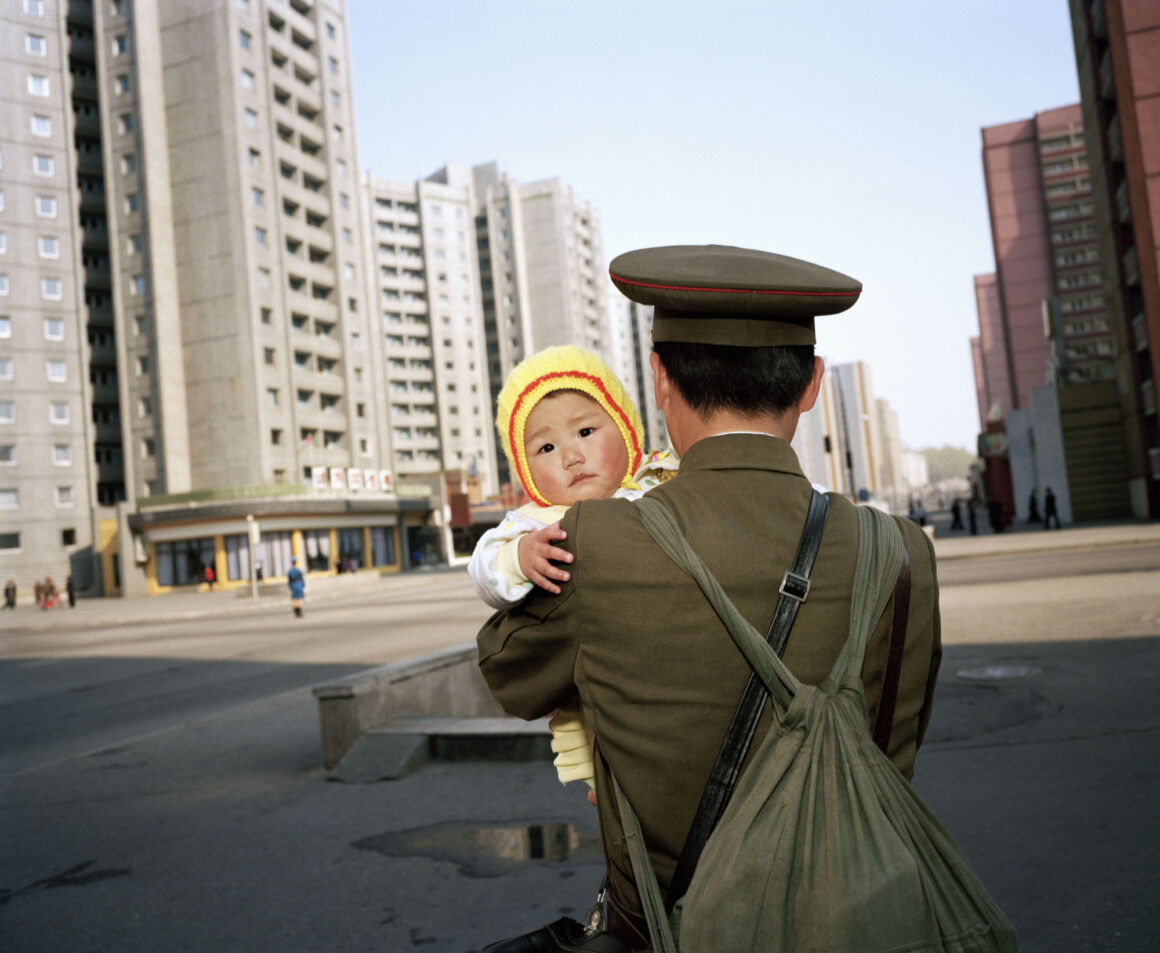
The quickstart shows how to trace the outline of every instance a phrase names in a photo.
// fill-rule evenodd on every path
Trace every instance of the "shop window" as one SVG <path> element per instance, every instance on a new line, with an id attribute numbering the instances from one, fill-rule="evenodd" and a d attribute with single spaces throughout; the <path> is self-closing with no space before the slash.
<path id="1" fill-rule="evenodd" d="M 157 583 L 163 586 L 183 586 L 200 584 L 203 580 L 205 567 L 214 565 L 214 539 L 209 537 L 195 539 L 157 543 L 155 548 L 157 563 Z"/>
<path id="2" fill-rule="evenodd" d="M 396 564 L 396 554 L 395 531 L 394 527 L 379 527 L 370 527 L 372 566 L 392 566 Z"/>
<path id="3" fill-rule="evenodd" d="M 338 529 L 338 545 L 339 571 L 354 571 L 367 565 L 365 553 L 364 536 L 362 528 Z"/>
<path id="4" fill-rule="evenodd" d="M 331 568 L 330 551 L 330 534 L 328 530 L 308 530 L 303 532 L 303 538 L 306 554 L 306 571 L 311 572 L 327 571 Z"/>

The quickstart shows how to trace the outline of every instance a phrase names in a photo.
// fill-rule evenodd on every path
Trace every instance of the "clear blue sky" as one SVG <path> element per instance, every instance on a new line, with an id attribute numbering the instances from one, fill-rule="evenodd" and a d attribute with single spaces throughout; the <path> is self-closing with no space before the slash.
<path id="1" fill-rule="evenodd" d="M 606 258 L 647 245 L 719 243 L 764 249 L 811 260 L 853 275 L 864 283 L 863 299 L 849 313 L 818 320 L 819 353 L 832 362 L 868 361 L 877 395 L 888 399 L 899 414 L 903 444 L 916 448 L 947 443 L 973 449 L 978 423 L 968 339 L 978 332 L 971 276 L 994 269 L 980 157 L 980 129 L 1079 101 L 1067 0 L 833 0 L 824 3 L 658 0 L 347 0 L 360 165 L 380 177 L 415 181 L 451 161 L 473 164 L 494 160 L 518 181 L 560 177 L 601 212 Z"/>

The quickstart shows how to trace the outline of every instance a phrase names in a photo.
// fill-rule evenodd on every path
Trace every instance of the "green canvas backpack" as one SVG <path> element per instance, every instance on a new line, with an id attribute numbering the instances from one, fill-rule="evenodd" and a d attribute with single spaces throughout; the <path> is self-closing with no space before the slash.
<path id="1" fill-rule="evenodd" d="M 720 821 L 706 843 L 687 892 L 668 917 L 635 813 L 614 777 L 613 782 L 633 868 L 656 953 L 807 953 L 1015 953 L 1015 931 L 941 824 L 871 738 L 861 673 L 867 641 L 891 594 L 904 552 L 901 533 L 891 518 L 870 507 L 858 507 L 859 538 L 849 636 L 828 677 L 817 686 L 802 685 L 736 608 L 686 541 L 664 503 L 646 496 L 636 504 L 646 528 L 670 557 L 697 582 L 768 691 L 777 720 L 740 781 Z"/>

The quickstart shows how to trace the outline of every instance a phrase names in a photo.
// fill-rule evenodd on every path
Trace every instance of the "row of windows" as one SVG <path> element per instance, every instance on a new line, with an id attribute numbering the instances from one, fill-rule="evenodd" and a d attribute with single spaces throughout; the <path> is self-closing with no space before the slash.
<path id="1" fill-rule="evenodd" d="M 64 360 L 50 359 L 45 362 L 47 381 L 53 383 L 67 383 L 67 364 Z M 15 377 L 13 359 L 8 357 L 0 357 L 0 381 L 12 381 Z"/>
<path id="2" fill-rule="evenodd" d="M 70 508 L 76 506 L 76 491 L 73 485 L 56 485 L 54 495 L 57 508 Z M 0 509 L 16 509 L 20 507 L 19 496 L 19 490 L 15 488 L 0 488 Z M 0 544 L 0 550 L 5 548 Z"/>
<path id="3" fill-rule="evenodd" d="M 49 419 L 52 424 L 69 424 L 71 417 L 69 403 L 65 401 L 49 401 Z M 0 401 L 0 424 L 11 424 L 16 422 L 16 412 L 15 401 L 5 399 Z"/>
<path id="4" fill-rule="evenodd" d="M 10 554 L 20 553 L 22 549 L 21 534 L 17 532 L 0 532 L 0 553 Z M 61 532 L 61 545 L 67 547 L 76 545 L 76 528 L 63 528 Z"/>
<path id="5" fill-rule="evenodd" d="M 62 319 L 52 318 L 44 318 L 43 323 L 44 339 L 51 341 L 63 341 L 65 337 L 65 327 Z M 12 325 L 11 318 L 6 316 L 0 316 L 0 339 L 12 338 Z"/>
<path id="6" fill-rule="evenodd" d="M 57 466 L 71 466 L 73 461 L 72 448 L 70 444 L 54 444 L 52 450 L 52 463 Z M 19 461 L 18 447 L 14 444 L 0 444 L 0 466 L 16 466 Z"/>
<path id="7" fill-rule="evenodd" d="M 41 299 L 55 301 L 63 299 L 63 284 L 62 279 L 54 277 L 45 277 L 40 280 Z M 5 273 L 0 273 L 0 296 L 7 296 L 10 292 L 10 285 L 9 276 Z"/>

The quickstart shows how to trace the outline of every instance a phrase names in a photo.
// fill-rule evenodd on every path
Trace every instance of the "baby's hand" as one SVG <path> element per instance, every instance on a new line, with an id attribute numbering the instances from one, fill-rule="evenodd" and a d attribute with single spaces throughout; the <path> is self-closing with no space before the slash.
<path id="1" fill-rule="evenodd" d="M 570 578 L 570 574 L 560 567 L 553 565 L 553 561 L 569 563 L 573 560 L 572 554 L 553 545 L 552 540 L 564 539 L 566 535 L 557 522 L 527 534 L 520 539 L 518 545 L 518 560 L 520 568 L 526 578 L 536 585 L 553 594 L 558 594 L 562 590 L 551 580 L 566 581 Z"/>

